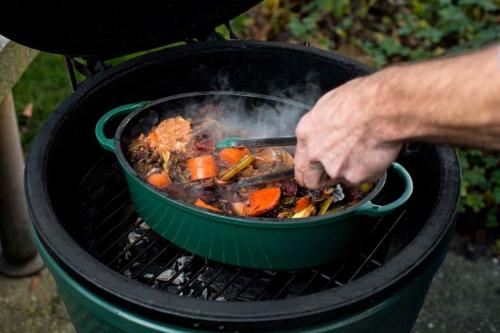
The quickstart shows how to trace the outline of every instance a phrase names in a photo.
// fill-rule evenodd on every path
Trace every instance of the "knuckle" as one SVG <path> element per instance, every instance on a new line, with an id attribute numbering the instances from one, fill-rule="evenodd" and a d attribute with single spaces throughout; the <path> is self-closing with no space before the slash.
<path id="1" fill-rule="evenodd" d="M 296 128 L 295 132 L 297 139 L 302 140 L 306 138 L 307 136 L 308 131 L 305 124 L 301 121 Z"/>
<path id="2" fill-rule="evenodd" d="M 363 173 L 362 173 L 358 170 L 354 172 L 350 172 L 345 175 L 345 178 L 347 182 L 353 185 L 358 185 L 362 183 L 365 179 L 366 178 Z"/>
<path id="3" fill-rule="evenodd" d="M 326 172 L 330 178 L 335 179 L 342 178 L 342 169 L 340 164 L 336 163 L 329 163 L 325 168 Z"/>

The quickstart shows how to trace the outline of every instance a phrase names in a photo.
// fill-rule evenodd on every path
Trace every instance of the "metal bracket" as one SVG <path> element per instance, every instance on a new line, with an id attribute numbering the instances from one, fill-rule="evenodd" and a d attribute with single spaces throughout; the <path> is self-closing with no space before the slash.
<path id="1" fill-rule="evenodd" d="M 74 91 L 78 88 L 79 84 L 76 72 L 80 73 L 87 79 L 113 66 L 105 62 L 104 60 L 91 58 L 82 58 L 83 62 L 79 61 L 74 57 L 67 55 L 65 55 L 65 62 L 68 74 L 72 89 Z"/>
<path id="2" fill-rule="evenodd" d="M 227 29 L 228 29 L 229 33 L 230 40 L 231 39 L 239 39 L 239 38 L 234 32 L 231 25 L 231 21 L 229 21 L 224 24 Z"/>
<path id="3" fill-rule="evenodd" d="M 106 63 L 104 59 L 88 58 L 78 58 L 82 60 L 77 60 L 77 58 L 69 55 L 65 55 L 65 62 L 71 87 L 74 92 L 80 84 L 77 76 L 77 72 L 83 75 L 87 79 L 95 75 L 112 67 L 112 64 Z M 225 40 L 223 35 L 214 30 L 197 38 L 198 41 L 221 41 Z M 229 30 L 229 39 L 239 39 L 232 29 L 230 20 L 223 25 Z M 187 43 L 195 43 L 196 39 L 191 39 L 183 40 Z"/>

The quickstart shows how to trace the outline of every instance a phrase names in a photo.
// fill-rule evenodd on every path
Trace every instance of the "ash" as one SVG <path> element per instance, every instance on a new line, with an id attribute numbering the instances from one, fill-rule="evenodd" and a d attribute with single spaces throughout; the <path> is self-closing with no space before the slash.
<path id="1" fill-rule="evenodd" d="M 182 251 L 153 233 L 145 223 L 137 220 L 137 227 L 127 235 L 126 242 L 121 244 L 122 250 L 128 248 L 115 269 L 120 271 L 120 267 L 128 267 L 121 273 L 128 277 L 150 285 L 155 288 L 165 290 L 169 293 L 208 300 L 223 301 L 249 301 L 257 299 L 268 299 L 273 297 L 266 290 L 267 285 L 271 282 L 274 273 L 270 271 L 245 270 L 238 268 L 214 263 Z M 160 251 L 165 251 L 151 263 L 151 259 L 158 255 Z"/>

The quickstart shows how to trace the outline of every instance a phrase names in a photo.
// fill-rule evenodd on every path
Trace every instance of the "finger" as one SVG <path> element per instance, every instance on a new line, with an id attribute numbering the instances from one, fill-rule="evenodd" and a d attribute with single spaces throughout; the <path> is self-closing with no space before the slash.
<path id="1" fill-rule="evenodd" d="M 312 189 L 316 189 L 320 188 L 323 183 L 329 178 L 320 162 L 311 162 L 306 165 L 303 174 L 303 181 L 306 188 Z"/>
<path id="2" fill-rule="evenodd" d="M 305 186 L 304 179 L 304 172 L 306 165 L 307 154 L 303 140 L 298 139 L 298 140 L 295 152 L 294 161 L 295 178 L 297 182 L 300 186 Z"/>

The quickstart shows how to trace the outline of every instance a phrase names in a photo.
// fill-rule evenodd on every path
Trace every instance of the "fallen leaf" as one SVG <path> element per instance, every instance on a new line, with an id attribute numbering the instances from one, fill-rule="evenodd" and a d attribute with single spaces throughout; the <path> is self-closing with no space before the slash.
<path id="1" fill-rule="evenodd" d="M 30 284 L 29 291 L 30 293 L 35 291 L 40 285 L 42 280 L 42 277 L 40 273 L 31 278 L 31 282 Z"/>
<path id="2" fill-rule="evenodd" d="M 32 104 L 31 102 L 26 105 L 21 114 L 22 114 L 23 117 L 27 118 L 31 118 L 33 113 L 33 102 Z"/>

